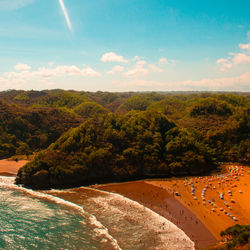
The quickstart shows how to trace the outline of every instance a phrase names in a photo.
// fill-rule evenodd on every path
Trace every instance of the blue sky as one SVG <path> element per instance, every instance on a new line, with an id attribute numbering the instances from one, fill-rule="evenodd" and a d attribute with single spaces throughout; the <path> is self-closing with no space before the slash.
<path id="1" fill-rule="evenodd" d="M 50 89 L 57 88 L 96 91 L 100 90 L 104 91 L 195 90 L 207 90 L 250 91 L 250 17 L 249 13 L 250 1 L 216 0 L 205 1 L 189 0 L 46 0 L 0 0 L 0 90 L 13 89 Z"/>

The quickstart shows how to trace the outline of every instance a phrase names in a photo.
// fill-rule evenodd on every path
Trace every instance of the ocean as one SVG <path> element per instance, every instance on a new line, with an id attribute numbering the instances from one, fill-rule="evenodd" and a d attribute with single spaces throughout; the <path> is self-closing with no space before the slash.
<path id="1" fill-rule="evenodd" d="M 124 197 L 120 195 L 85 187 L 63 190 L 35 191 L 14 184 L 14 177 L 0 177 L 0 249 L 172 249 L 194 249 L 194 243 L 187 237 L 185 233 L 168 220 L 136 202 Z"/>

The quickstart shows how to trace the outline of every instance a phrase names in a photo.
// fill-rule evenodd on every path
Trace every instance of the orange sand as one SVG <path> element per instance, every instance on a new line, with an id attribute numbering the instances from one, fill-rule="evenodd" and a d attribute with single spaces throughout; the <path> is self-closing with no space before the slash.
<path id="1" fill-rule="evenodd" d="M 15 176 L 20 168 L 26 164 L 30 161 L 24 160 L 14 161 L 4 160 L 0 160 L 0 175 L 11 175 Z"/>
<path id="2" fill-rule="evenodd" d="M 151 183 L 146 183 L 146 181 L 135 181 L 131 182 L 121 183 L 116 184 L 96 185 L 91 187 L 115 193 L 118 193 L 122 195 L 138 202 L 146 207 L 147 207 L 164 217 L 175 224 L 186 233 L 193 242 L 195 242 L 196 249 L 202 249 L 213 245 L 217 243 L 217 240 L 200 220 L 196 216 L 194 213 L 177 201 L 173 195 L 163 188 L 153 185 Z"/>
<path id="3" fill-rule="evenodd" d="M 237 224 L 250 224 L 250 200 L 249 196 L 250 188 L 250 167 L 233 166 L 237 171 L 230 173 L 230 166 L 225 166 L 226 173 L 206 177 L 188 178 L 175 178 L 160 180 L 149 180 L 125 183 L 100 185 L 94 186 L 95 188 L 121 194 L 131 199 L 135 200 L 170 220 L 185 232 L 195 243 L 197 249 L 209 247 L 217 241 L 221 239 L 220 232 L 230 226 Z M 202 199 L 201 193 L 205 185 L 207 185 L 206 191 L 203 196 L 204 202 Z M 224 198 L 220 199 L 220 192 L 224 192 Z M 191 190 L 192 184 L 194 189 L 194 195 L 192 195 Z M 227 192 L 231 189 L 232 196 Z M 237 221 L 233 220 L 232 216 L 236 217 Z M 208 200 L 212 201 L 213 205 L 208 202 Z M 230 216 L 224 213 L 230 213 Z M 232 204 L 231 200 L 235 201 Z M 228 206 L 223 203 L 226 202 Z M 176 194 L 177 191 L 179 196 Z"/>
<path id="4" fill-rule="evenodd" d="M 214 178 L 209 181 L 205 178 L 201 179 L 197 178 L 187 178 L 186 181 L 184 179 L 161 181 L 148 181 L 146 182 L 165 189 L 172 193 L 177 191 L 180 195 L 175 198 L 192 211 L 206 226 L 218 240 L 221 239 L 220 232 L 230 226 L 232 226 L 237 223 L 242 224 L 250 224 L 250 168 L 246 167 L 241 170 L 237 179 L 233 178 L 230 176 L 218 179 L 219 177 L 214 176 Z M 205 195 L 205 206 L 202 202 L 201 193 L 205 185 L 208 185 Z M 191 193 L 191 184 L 188 185 L 187 183 L 193 183 L 195 189 L 193 197 Z M 234 221 L 231 217 L 225 214 L 225 211 L 236 217 L 238 221 Z M 219 194 L 224 191 L 224 199 L 220 199 Z M 228 195 L 228 190 L 231 190 L 232 196 Z M 207 201 L 209 200 L 213 201 L 213 206 Z M 230 206 L 228 208 L 224 203 L 224 201 Z M 242 193 L 238 193 L 241 189 Z M 219 210 L 223 208 L 223 212 Z M 218 182 L 222 183 L 219 186 Z M 194 197 L 198 198 L 196 201 Z M 232 199 L 234 203 L 231 202 Z M 184 183 L 186 183 L 185 187 Z"/>

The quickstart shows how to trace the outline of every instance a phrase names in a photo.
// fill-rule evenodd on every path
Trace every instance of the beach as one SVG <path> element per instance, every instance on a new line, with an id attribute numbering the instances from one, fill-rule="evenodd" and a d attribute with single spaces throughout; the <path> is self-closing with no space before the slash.
<path id="1" fill-rule="evenodd" d="M 19 169 L 27 163 L 30 161 L 26 160 L 12 161 L 5 159 L 1 160 L 0 161 L 0 175 L 3 176 L 16 176 Z"/>
<path id="2" fill-rule="evenodd" d="M 117 184 L 112 184 L 97 186 L 95 188 L 121 194 L 140 203 L 156 212 L 171 221 L 184 231 L 195 243 L 197 248 L 206 248 L 215 244 L 221 240 L 220 232 L 228 227 L 238 224 L 250 224 L 250 206 L 249 199 L 250 167 L 239 167 L 239 172 L 235 171 L 236 174 L 231 173 L 228 165 L 225 174 L 219 174 L 211 176 L 191 178 L 174 178 L 162 180 L 149 180 L 132 182 Z M 224 195 L 223 199 L 219 198 L 222 192 Z M 205 191 L 203 189 L 207 186 Z M 194 189 L 193 193 L 190 191 Z"/>
<path id="3" fill-rule="evenodd" d="M 91 188 L 118 194 L 137 202 L 169 220 L 186 233 L 186 234 L 195 244 L 196 249 L 208 248 L 221 241 L 220 232 L 230 226 L 237 224 L 250 224 L 250 205 L 248 196 L 250 179 L 250 168 L 234 165 L 226 165 L 223 173 L 218 173 L 210 176 L 196 177 L 180 178 L 158 179 L 135 181 L 123 183 L 116 183 L 101 185 L 93 185 Z M 0 160 L 0 175 L 11 176 L 15 176 L 19 168 L 26 164 L 28 161 L 21 160 L 17 162 L 5 160 Z M 88 198 L 94 195 L 94 190 L 84 190 L 80 189 L 74 189 L 74 195 L 69 192 L 63 193 L 52 192 L 53 195 L 60 197 L 78 204 L 84 203 L 82 192 L 86 193 Z"/>
<path id="4" fill-rule="evenodd" d="M 120 194 L 138 202 L 146 207 L 147 207 L 164 217 L 173 223 L 185 232 L 190 239 L 195 243 L 197 249 L 207 247 L 216 244 L 217 240 L 213 235 L 199 219 L 190 209 L 186 207 L 173 196 L 167 189 L 163 188 L 165 185 L 164 180 L 162 187 L 160 186 L 154 185 L 155 181 L 137 181 L 135 182 L 131 182 L 118 184 L 114 184 L 104 185 L 96 187 L 98 189 Z"/>

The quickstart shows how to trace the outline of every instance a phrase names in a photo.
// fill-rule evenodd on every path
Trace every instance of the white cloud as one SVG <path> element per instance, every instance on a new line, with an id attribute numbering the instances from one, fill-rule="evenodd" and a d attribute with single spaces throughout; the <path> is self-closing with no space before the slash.
<path id="1" fill-rule="evenodd" d="M 34 2 L 34 0 L 0 0 L 0 11 L 11 10 L 18 9 L 26 6 L 27 5 L 28 5 Z"/>
<path id="2" fill-rule="evenodd" d="M 220 65 L 220 70 L 223 72 L 225 72 L 233 68 L 234 65 L 250 64 L 250 56 L 248 55 L 247 55 L 250 51 L 250 43 L 245 44 L 241 43 L 238 45 L 240 49 L 244 50 L 248 50 L 247 51 L 246 53 L 231 53 L 233 52 L 227 53 L 231 56 L 227 58 L 221 58 L 216 61 L 216 63 Z M 247 34 L 249 38 L 250 36 L 250 32 L 249 30 Z"/>
<path id="3" fill-rule="evenodd" d="M 160 64 L 169 64 L 168 60 L 165 58 L 161 58 L 158 63 L 158 64 L 162 65 Z"/>
<path id="4" fill-rule="evenodd" d="M 163 69 L 160 68 L 153 64 L 150 64 L 149 67 L 153 72 L 158 72 L 159 73 L 164 72 Z"/>
<path id="5" fill-rule="evenodd" d="M 139 67 L 141 67 L 146 65 L 148 63 L 146 61 L 142 60 L 140 61 L 139 61 L 135 64 Z"/>
<path id="6" fill-rule="evenodd" d="M 217 60 L 216 63 L 219 64 L 228 62 L 228 59 L 224 58 L 221 58 Z"/>
<path id="7" fill-rule="evenodd" d="M 149 64 L 149 66 L 146 61 L 142 60 L 141 61 L 137 61 L 134 67 L 123 74 L 124 76 L 131 77 L 136 77 L 146 75 L 150 73 L 151 72 L 155 72 L 159 73 L 163 72 L 163 69 L 160 68 L 153 64 Z"/>
<path id="8" fill-rule="evenodd" d="M 24 70 L 20 72 L 6 72 L 2 75 L 7 79 L 21 79 L 25 80 L 33 78 L 41 77 L 44 78 L 59 77 L 67 75 L 72 76 L 92 76 L 92 77 L 96 76 L 100 76 L 101 74 L 90 67 L 85 68 L 81 69 L 74 65 L 69 66 L 65 65 L 61 65 L 54 68 L 39 67 L 37 70 L 31 71 L 28 70 L 28 67 Z M 17 67 L 14 68 L 20 68 L 21 70 L 21 66 Z"/>
<path id="9" fill-rule="evenodd" d="M 88 67 L 86 68 L 81 70 L 81 75 L 84 76 L 101 76 L 101 74 L 90 67 Z"/>
<path id="10" fill-rule="evenodd" d="M 222 72 L 226 72 L 227 71 L 233 67 L 233 63 L 229 60 L 231 59 L 223 58 L 221 58 L 217 60 L 216 63 L 220 65 L 220 69 Z"/>
<path id="11" fill-rule="evenodd" d="M 138 61 L 133 69 L 129 70 L 122 75 L 130 77 L 135 77 L 143 75 L 147 75 L 149 72 L 149 70 L 147 68 L 143 67 L 147 64 L 146 61 Z"/>
<path id="12" fill-rule="evenodd" d="M 68 27 L 71 32 L 73 31 L 72 25 L 70 19 L 66 8 L 64 4 L 63 0 L 59 0 L 60 5 L 66 21 Z"/>
<path id="13" fill-rule="evenodd" d="M 250 72 L 247 72 L 239 76 L 228 78 L 207 79 L 203 79 L 199 81 L 195 81 L 191 80 L 181 82 L 177 82 L 176 85 L 177 87 L 178 85 L 184 89 L 195 90 L 199 89 L 204 90 L 233 90 L 244 91 L 248 90 L 249 92 L 250 82 Z"/>
<path id="14" fill-rule="evenodd" d="M 117 66 L 114 66 L 111 70 L 106 73 L 110 74 L 113 74 L 124 71 L 124 67 L 119 65 L 115 65 Z"/>
<path id="15" fill-rule="evenodd" d="M 129 61 L 125 59 L 124 60 L 123 56 L 117 55 L 117 54 L 113 52 L 110 52 L 106 53 L 101 57 L 101 61 L 106 62 L 117 62 L 126 63 Z"/>
<path id="16" fill-rule="evenodd" d="M 31 67 L 29 65 L 25 64 L 18 64 L 14 66 L 14 69 L 18 71 L 27 71 L 31 69 Z"/>
<path id="17" fill-rule="evenodd" d="M 234 63 L 235 64 L 250 64 L 250 56 L 247 55 L 243 53 L 229 53 L 234 56 L 232 60 Z"/>
<path id="18" fill-rule="evenodd" d="M 50 69 L 46 68 L 38 68 L 38 71 L 34 72 L 33 73 L 33 74 L 44 77 L 53 77 L 53 76 L 57 77 L 65 75 L 74 76 L 98 76 L 102 75 L 98 72 L 97 72 L 90 67 L 85 68 L 81 69 L 74 65 L 68 66 L 64 65 L 62 66 L 58 66 L 54 68 Z"/>
<path id="19" fill-rule="evenodd" d="M 50 66 L 52 66 L 56 63 L 52 62 L 49 62 L 48 65 Z"/>
<path id="20" fill-rule="evenodd" d="M 250 50 L 250 43 L 246 44 L 239 44 L 239 48 L 246 50 Z"/>
<path id="21" fill-rule="evenodd" d="M 142 75 L 147 75 L 149 71 L 147 70 L 149 69 L 135 67 L 135 68 L 130 70 L 123 74 L 126 76 L 130 77 L 134 77 Z"/>
<path id="22" fill-rule="evenodd" d="M 164 91 L 187 91 L 198 90 L 202 91 L 206 90 L 215 91 L 250 91 L 250 72 L 247 72 L 241 75 L 233 77 L 225 78 L 221 78 L 211 79 L 207 78 L 195 81 L 191 80 L 172 82 L 161 82 L 157 81 L 139 80 L 135 79 L 135 80 L 128 81 L 114 82 L 118 85 L 125 88 L 127 90 L 141 90 L 146 89 Z"/>

